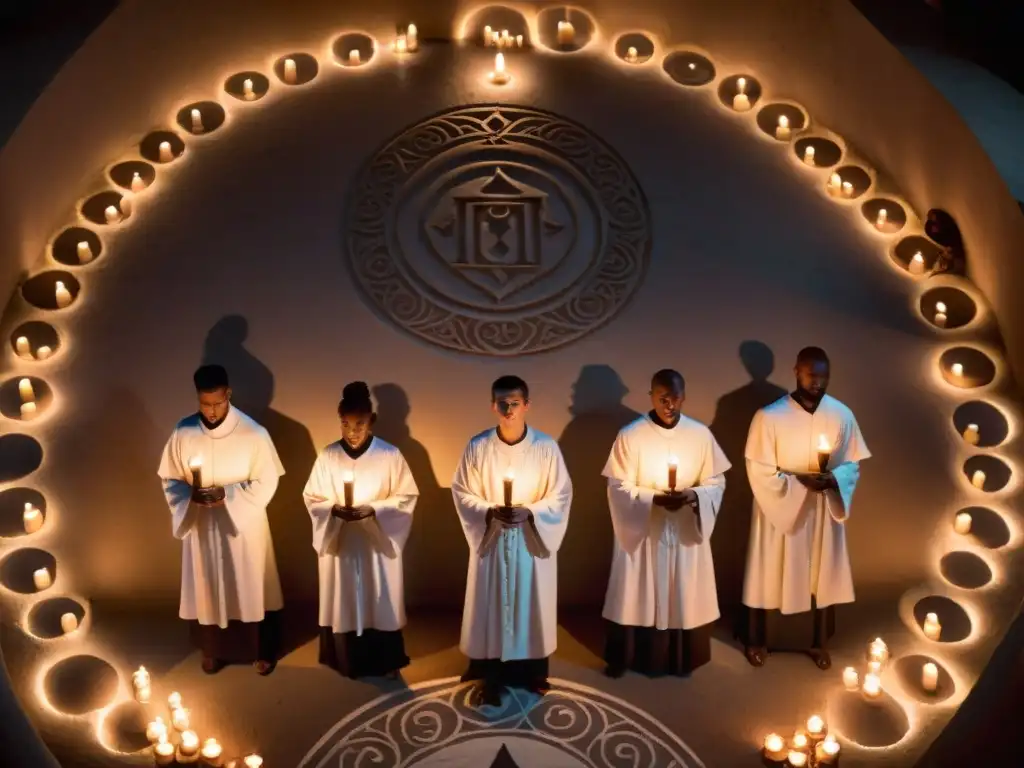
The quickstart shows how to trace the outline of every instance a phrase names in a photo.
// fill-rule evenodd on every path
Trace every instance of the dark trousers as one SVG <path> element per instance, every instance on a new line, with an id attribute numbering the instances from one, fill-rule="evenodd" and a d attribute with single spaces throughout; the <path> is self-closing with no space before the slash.
<path id="1" fill-rule="evenodd" d="M 784 615 L 779 611 L 744 607 L 737 633 L 745 646 L 766 648 L 770 651 L 783 652 L 803 652 L 813 649 L 826 649 L 829 639 L 835 634 L 835 605 L 820 609 L 812 599 L 812 609 L 803 613 Z"/>
<path id="2" fill-rule="evenodd" d="M 608 620 L 605 653 L 604 658 L 609 667 L 623 670 L 628 669 L 653 677 L 665 675 L 688 676 L 694 670 L 710 661 L 711 653 L 710 644 L 712 624 L 706 625 L 688 630 L 678 629 L 659 630 L 652 627 L 625 626 Z"/>
<path id="3" fill-rule="evenodd" d="M 194 621 L 190 622 L 190 633 L 194 644 L 201 649 L 204 658 L 216 659 L 226 663 L 250 663 L 258 661 L 276 662 L 280 646 L 279 634 L 280 612 L 274 611 L 265 613 L 264 621 L 255 622 L 230 621 L 228 627 L 223 629 L 216 625 L 204 625 Z"/>
<path id="4" fill-rule="evenodd" d="M 527 688 L 539 681 L 546 681 L 549 673 L 549 659 L 546 657 L 541 659 L 532 659 L 505 661 L 498 659 L 470 659 L 468 667 L 462 678 L 463 682 L 476 680 L 483 681 L 487 684 L 517 688 Z"/>
<path id="5" fill-rule="evenodd" d="M 383 676 L 409 666 L 410 660 L 405 652 L 403 630 L 387 631 L 366 628 L 360 636 L 354 631 L 342 633 L 334 633 L 331 627 L 320 627 L 319 646 L 319 662 L 334 669 L 343 675 L 352 679 Z"/>

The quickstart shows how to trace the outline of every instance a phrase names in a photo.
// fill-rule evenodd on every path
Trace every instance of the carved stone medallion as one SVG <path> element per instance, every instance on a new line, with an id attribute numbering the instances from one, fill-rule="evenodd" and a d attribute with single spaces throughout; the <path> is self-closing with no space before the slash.
<path id="1" fill-rule="evenodd" d="M 632 297 L 646 274 L 651 244 L 650 213 L 640 185 L 619 155 L 587 129 L 565 118 L 532 108 L 504 105 L 483 105 L 449 110 L 409 128 L 380 149 L 362 171 L 352 191 L 345 232 L 348 259 L 356 283 L 374 310 L 416 337 L 451 350 L 488 355 L 513 355 L 549 350 L 575 340 L 611 319 Z"/>
<path id="2" fill-rule="evenodd" d="M 594 689 L 559 679 L 544 698 L 514 690 L 505 692 L 501 707 L 474 707 L 471 700 L 474 687 L 452 678 L 420 684 L 379 697 L 337 723 L 305 757 L 298 768 L 355 768 L 369 764 L 396 768 L 705 768 L 690 748 L 658 722 L 626 702 Z"/>

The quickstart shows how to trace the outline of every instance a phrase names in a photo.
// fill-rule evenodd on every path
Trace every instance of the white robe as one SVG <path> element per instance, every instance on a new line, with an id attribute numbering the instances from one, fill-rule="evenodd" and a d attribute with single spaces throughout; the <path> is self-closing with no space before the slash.
<path id="1" fill-rule="evenodd" d="M 743 601 L 749 608 L 780 609 L 784 615 L 810 611 L 812 594 L 819 608 L 851 602 L 855 599 L 845 531 L 859 474 L 859 462 L 871 457 L 853 413 L 842 403 L 826 394 L 813 414 L 807 412 L 788 394 L 758 412 L 752 421 L 745 452 L 749 479 L 754 498 L 753 515 L 747 559 Z M 821 434 L 832 448 L 828 467 L 838 483 L 838 490 L 812 492 L 793 477 L 792 473 L 818 472 L 818 442 Z"/>
<path id="2" fill-rule="evenodd" d="M 270 436 L 264 428 L 232 405 L 224 421 L 212 431 L 203 425 L 197 413 L 179 422 L 165 447 L 158 472 L 171 513 L 172 534 L 182 541 L 181 618 L 226 628 L 229 621 L 259 622 L 267 612 L 282 609 L 283 600 L 266 509 L 274 494 L 284 470 Z M 194 458 L 202 461 L 202 481 L 205 486 L 223 486 L 226 494 L 223 504 L 209 509 L 191 504 L 193 476 L 189 467 Z"/>
<path id="3" fill-rule="evenodd" d="M 624 626 L 654 627 L 660 630 L 696 628 L 717 620 L 719 611 L 712 553 L 710 542 L 725 487 L 724 473 L 732 466 L 705 425 L 683 415 L 671 430 L 657 425 L 649 415 L 638 418 L 619 432 L 602 474 L 608 479 L 608 497 L 614 532 L 612 567 L 602 616 Z M 668 490 L 668 464 L 671 456 L 677 460 L 676 489 L 694 488 L 698 498 L 698 514 L 689 505 L 673 513 L 652 504 L 654 495 Z"/>
<path id="4" fill-rule="evenodd" d="M 530 427 L 521 442 L 511 446 L 503 442 L 493 428 L 474 436 L 467 446 L 452 482 L 453 497 L 470 550 L 460 648 L 470 659 L 500 659 L 504 661 L 547 658 L 555 651 L 557 626 L 557 552 L 565 535 L 572 496 L 572 486 L 559 446 L 554 439 Z M 486 528 L 487 510 L 503 503 L 503 481 L 510 468 L 514 473 L 512 503 L 524 505 L 533 515 L 534 524 L 550 557 L 535 559 L 527 549 L 523 527 L 503 528 L 491 552 L 480 558 L 479 552 Z"/>
<path id="5" fill-rule="evenodd" d="M 374 436 L 365 453 L 354 459 L 348 456 L 339 440 L 320 451 L 303 493 L 312 522 L 312 544 L 318 556 L 319 586 L 319 625 L 340 633 L 354 631 L 360 636 L 366 628 L 392 632 L 406 625 L 402 553 L 408 537 L 419 492 L 408 465 L 398 448 Z M 375 518 L 358 521 L 344 521 L 331 514 L 332 506 L 344 503 L 344 480 L 346 472 L 352 472 L 352 500 L 354 506 L 367 505 L 375 509 Z M 389 546 L 386 552 L 376 543 L 371 527 L 378 527 Z"/>

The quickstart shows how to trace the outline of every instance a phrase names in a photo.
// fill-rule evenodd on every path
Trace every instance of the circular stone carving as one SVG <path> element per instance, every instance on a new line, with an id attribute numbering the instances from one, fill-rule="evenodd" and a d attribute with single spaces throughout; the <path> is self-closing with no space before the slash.
<path id="1" fill-rule="evenodd" d="M 838 144 L 824 137 L 806 137 L 797 139 L 794 143 L 794 151 L 806 166 L 813 168 L 825 168 L 837 165 L 842 159 L 842 149 Z M 813 152 L 808 153 L 809 148 L 813 148 Z"/>
<path id="2" fill-rule="evenodd" d="M 41 601 L 32 607 L 27 617 L 29 630 L 37 637 L 45 639 L 53 639 L 65 635 L 61 621 L 63 616 L 69 613 L 74 615 L 79 625 L 84 620 L 86 613 L 85 608 L 77 601 L 68 597 L 58 597 Z"/>
<path id="3" fill-rule="evenodd" d="M 973 506 L 958 510 L 958 513 L 963 512 L 970 514 L 972 518 L 972 522 L 969 536 L 983 546 L 989 549 L 998 549 L 1008 544 L 1011 539 L 1011 533 L 1009 527 L 1003 517 L 993 510 L 986 507 Z"/>
<path id="4" fill-rule="evenodd" d="M 907 219 L 905 210 L 901 204 L 890 198 L 873 198 L 863 203 L 861 210 L 865 219 L 881 234 L 894 234 L 898 232 L 905 226 Z M 884 217 L 881 211 L 885 211 Z"/>
<path id="5" fill-rule="evenodd" d="M 946 554 L 940 561 L 940 570 L 943 576 L 950 584 L 965 589 L 978 589 L 985 586 L 991 582 L 993 577 L 992 571 L 988 564 L 976 554 L 965 551 L 957 551 Z"/>
<path id="6" fill-rule="evenodd" d="M 252 71 L 243 71 L 233 75 L 224 82 L 224 91 L 237 99 L 243 101 L 255 101 L 265 96 L 271 86 L 268 78 L 260 72 Z M 246 80 L 251 86 L 251 91 L 247 91 Z"/>
<path id="7" fill-rule="evenodd" d="M 655 43 L 645 34 L 641 32 L 631 32 L 622 35 L 616 40 L 613 46 L 616 57 L 626 63 L 635 64 L 646 63 L 655 55 Z"/>
<path id="8" fill-rule="evenodd" d="M 99 236 L 90 230 L 83 227 L 73 226 L 66 229 L 55 238 L 51 246 L 51 254 L 58 263 L 68 266 L 80 266 L 85 263 L 89 263 L 101 255 L 103 247 Z M 85 247 L 80 247 L 80 243 L 85 243 Z"/>
<path id="9" fill-rule="evenodd" d="M 35 471 L 41 465 L 43 458 L 42 446 L 31 436 L 20 434 L 6 434 L 0 436 L 0 483 L 13 481 L 23 477 Z"/>
<path id="10" fill-rule="evenodd" d="M 941 374 L 947 383 L 953 386 L 964 389 L 981 387 L 992 383 L 995 379 L 997 371 L 994 361 L 981 351 L 970 347 L 952 347 L 941 354 L 939 363 Z M 956 365 L 961 367 L 955 370 Z"/>
<path id="11" fill-rule="evenodd" d="M 665 726 L 627 703 L 596 690 L 570 682 L 552 679 L 553 689 L 544 698 L 514 690 L 504 693 L 502 706 L 474 708 L 473 685 L 449 680 L 431 681 L 385 695 L 338 722 L 301 761 L 299 768 L 326 765 L 360 765 L 366 763 L 422 768 L 439 768 L 452 765 L 513 766 L 555 765 L 606 768 L 623 765 L 704 768 L 700 759 Z"/>
<path id="12" fill-rule="evenodd" d="M 949 329 L 959 328 L 967 325 L 973 321 L 977 315 L 977 307 L 974 301 L 967 293 L 951 285 L 946 285 L 927 290 L 921 297 L 919 304 L 919 309 L 926 320 L 934 326 Z"/>
<path id="13" fill-rule="evenodd" d="M 607 322 L 629 302 L 646 275 L 651 245 L 650 216 L 647 201 L 637 179 L 616 151 L 580 125 L 559 116 L 528 107 L 496 105 L 458 108 L 429 118 L 405 131 L 379 150 L 362 171 L 354 186 L 346 222 L 347 253 L 354 280 L 372 306 L 408 333 L 443 348 L 476 354 L 501 356 L 540 352 L 566 345 Z"/>
<path id="14" fill-rule="evenodd" d="M 867 702 L 859 692 L 850 692 L 844 691 L 833 701 L 829 703 L 828 719 L 834 730 L 850 741 L 862 747 L 875 748 L 889 747 L 900 742 L 911 729 L 906 710 L 885 690 L 876 702 Z"/>
<path id="15" fill-rule="evenodd" d="M 356 67 L 364 65 L 370 61 L 376 54 L 376 44 L 373 38 L 365 34 L 352 32 L 344 34 L 335 39 L 332 44 L 332 52 L 338 65 L 346 67 Z M 350 58 L 351 51 L 358 51 L 359 55 L 358 59 L 354 61 Z"/>
<path id="16" fill-rule="evenodd" d="M 680 50 L 669 53 L 665 58 L 662 65 L 664 70 L 673 81 L 683 85 L 696 87 L 705 85 L 713 81 L 716 75 L 716 71 L 712 62 L 706 57 L 696 52 Z"/>
<path id="17" fill-rule="evenodd" d="M 966 611 L 955 601 L 947 597 L 938 595 L 931 595 L 921 599 L 913 606 L 913 616 L 923 637 L 923 625 L 928 613 L 935 613 L 941 626 L 941 632 L 938 640 L 933 642 L 952 643 L 962 641 L 970 636 L 973 628 L 971 620 Z"/>
<path id="18" fill-rule="evenodd" d="M 36 490 L 25 487 L 13 487 L 0 492 L 0 537 L 18 537 L 26 535 L 24 516 L 26 504 L 30 505 L 40 511 L 44 527 L 47 513 L 46 501 L 42 494 Z"/>
<path id="19" fill-rule="evenodd" d="M 925 704 L 936 704 L 949 698 L 956 692 L 956 684 L 941 662 L 932 657 L 923 655 L 912 655 L 898 659 L 894 665 L 896 675 L 899 680 L 904 691 L 918 702 Z M 923 666 L 927 663 L 932 663 L 936 666 L 938 675 L 937 686 L 935 692 L 928 692 L 923 688 L 922 679 Z"/>
<path id="20" fill-rule="evenodd" d="M 176 122 L 184 130 L 193 135 L 200 135 L 212 132 L 221 127 L 226 119 L 226 113 L 224 109 L 219 103 L 211 101 L 202 101 L 186 105 L 179 110 L 176 116 Z M 193 111 L 198 111 L 198 123 L 193 120 Z"/>
<path id="21" fill-rule="evenodd" d="M 110 750 L 123 754 L 130 754 L 140 752 L 148 747 L 149 743 L 145 733 L 149 717 L 145 706 L 130 700 L 115 705 L 105 714 L 98 729 L 98 733 L 101 744 Z"/>
<path id="22" fill-rule="evenodd" d="M 42 321 L 28 321 L 15 328 L 10 337 L 11 346 L 20 359 L 27 360 L 46 360 L 53 356 L 61 346 L 59 335 L 54 327 Z M 24 347 L 27 341 L 27 349 Z"/>
<path id="23" fill-rule="evenodd" d="M 973 484 L 978 483 L 975 487 L 984 492 L 993 493 L 1003 490 L 1009 483 L 1012 477 L 1012 469 L 1005 461 L 994 456 L 984 455 L 977 455 L 969 458 L 965 461 L 963 470 L 967 480 Z"/>
<path id="24" fill-rule="evenodd" d="M 5 557 L 0 563 L 0 583 L 9 590 L 22 594 L 34 594 L 51 588 L 58 576 L 56 559 L 52 554 L 41 549 L 28 547 L 15 550 Z M 51 578 L 51 586 L 46 586 L 41 590 L 36 587 L 34 576 L 35 572 L 44 568 L 48 570 Z"/>
<path id="25" fill-rule="evenodd" d="M 123 189 L 139 192 L 144 191 L 140 189 L 132 190 L 133 184 L 138 185 L 134 178 L 137 174 L 146 189 L 156 180 L 156 169 L 152 164 L 142 161 L 126 161 L 117 164 L 109 169 L 108 175 L 112 182 Z"/>
<path id="26" fill-rule="evenodd" d="M 94 711 L 110 704 L 116 696 L 118 685 L 118 676 L 116 671 L 107 661 L 91 655 L 77 655 L 61 660 L 47 671 L 44 682 L 44 689 L 47 700 L 53 708 L 62 713 L 70 715 L 79 715 Z"/>

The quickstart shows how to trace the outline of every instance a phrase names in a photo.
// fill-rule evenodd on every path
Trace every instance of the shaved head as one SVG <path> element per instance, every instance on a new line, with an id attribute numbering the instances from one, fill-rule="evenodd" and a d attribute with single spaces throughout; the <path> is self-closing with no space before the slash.
<path id="1" fill-rule="evenodd" d="M 658 387 L 673 389 L 677 388 L 681 391 L 685 391 L 685 382 L 682 374 L 673 369 L 661 369 L 652 376 L 651 383 L 651 389 Z"/>

